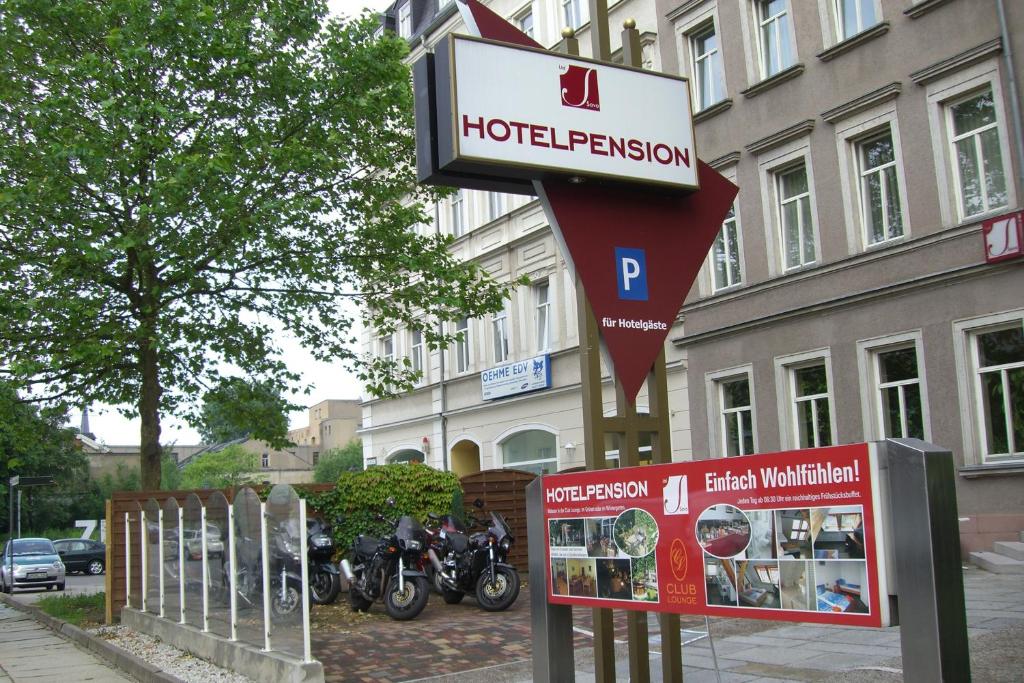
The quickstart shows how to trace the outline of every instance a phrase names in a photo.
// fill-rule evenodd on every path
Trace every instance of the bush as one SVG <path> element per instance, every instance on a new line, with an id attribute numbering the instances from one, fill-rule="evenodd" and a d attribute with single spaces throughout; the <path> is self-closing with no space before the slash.
<path id="1" fill-rule="evenodd" d="M 402 463 L 373 467 L 365 471 L 341 473 L 336 487 L 333 491 L 309 496 L 308 501 L 334 528 L 335 539 L 342 551 L 346 553 L 354 538 L 361 533 L 377 536 L 384 536 L 391 529 L 387 523 L 374 519 L 377 514 L 392 518 L 407 514 L 423 522 L 429 512 L 443 514 L 452 511 L 454 504 L 463 497 L 458 478 L 454 473 L 440 471 L 419 463 Z M 394 497 L 396 505 L 391 509 L 386 502 L 389 496 Z"/>

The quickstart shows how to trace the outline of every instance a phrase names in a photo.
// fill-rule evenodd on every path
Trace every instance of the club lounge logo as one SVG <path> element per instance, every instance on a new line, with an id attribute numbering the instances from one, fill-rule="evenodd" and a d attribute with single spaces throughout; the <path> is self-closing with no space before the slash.
<path id="1" fill-rule="evenodd" d="M 576 65 L 569 65 L 565 71 L 560 76 L 561 100 L 563 106 L 599 111 L 600 107 L 597 73 L 596 69 L 583 67 Z"/>
<path id="2" fill-rule="evenodd" d="M 671 544 L 670 549 L 670 567 L 673 575 L 677 581 L 682 581 L 685 579 L 687 567 L 687 558 L 684 544 L 679 538 L 675 538 Z"/>

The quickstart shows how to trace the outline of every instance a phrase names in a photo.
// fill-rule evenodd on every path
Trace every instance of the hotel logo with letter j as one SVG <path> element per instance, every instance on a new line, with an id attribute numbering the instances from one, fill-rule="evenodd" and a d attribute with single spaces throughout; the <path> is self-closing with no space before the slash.
<path id="1" fill-rule="evenodd" d="M 634 248 L 615 247 L 615 257 L 618 291 L 618 299 L 623 300 L 648 301 L 647 272 L 645 250 Z"/>

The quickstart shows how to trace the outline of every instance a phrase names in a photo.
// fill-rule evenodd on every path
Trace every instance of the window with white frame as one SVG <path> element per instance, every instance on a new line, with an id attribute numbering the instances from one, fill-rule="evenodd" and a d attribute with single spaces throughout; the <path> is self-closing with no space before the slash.
<path id="1" fill-rule="evenodd" d="M 881 349 L 874 351 L 875 373 L 877 390 L 876 399 L 880 432 L 880 438 L 912 438 L 925 439 L 924 419 L 921 386 L 916 346 L 911 345 L 902 347 Z"/>
<path id="2" fill-rule="evenodd" d="M 492 336 L 494 360 L 495 363 L 502 363 L 508 360 L 509 353 L 508 315 L 506 309 L 492 315 Z"/>
<path id="3" fill-rule="evenodd" d="M 457 238 L 462 236 L 465 232 L 466 227 L 465 210 L 464 191 L 460 188 L 451 198 L 451 219 L 452 235 Z"/>
<path id="4" fill-rule="evenodd" d="M 822 363 L 791 369 L 792 377 L 794 412 L 798 448 L 822 447 L 832 445 L 831 412 L 831 403 L 826 366 Z"/>
<path id="5" fill-rule="evenodd" d="M 842 41 L 852 37 L 879 23 L 879 18 L 875 0 L 833 0 L 835 21 L 837 36 L 837 41 Z"/>
<path id="6" fill-rule="evenodd" d="M 470 367 L 470 337 L 468 319 L 464 317 L 456 321 L 455 328 L 456 333 L 460 335 L 455 344 L 456 366 L 456 372 L 461 373 L 468 372 Z"/>
<path id="7" fill-rule="evenodd" d="M 980 433 L 983 460 L 987 462 L 1024 459 L 1024 321 L 1019 318 L 1003 324 L 971 330 L 969 336 L 973 391 Z"/>
<path id="8" fill-rule="evenodd" d="M 890 128 L 886 126 L 884 130 L 875 132 L 856 142 L 859 180 L 861 219 L 866 235 L 866 243 L 871 245 L 902 237 L 904 233 L 900 183 L 895 148 Z"/>
<path id="9" fill-rule="evenodd" d="M 545 281 L 533 285 L 533 295 L 535 310 L 536 345 L 537 351 L 547 351 L 550 346 L 550 329 L 551 311 L 549 283 Z"/>
<path id="10" fill-rule="evenodd" d="M 713 289 L 717 291 L 741 284 L 742 278 L 740 239 L 736 216 L 736 206 L 735 202 L 730 208 L 712 248 L 712 271 Z"/>
<path id="11" fill-rule="evenodd" d="M 725 88 L 722 56 L 715 26 L 713 20 L 687 35 L 691 53 L 693 82 L 696 110 L 700 111 L 724 99 L 725 95 Z"/>
<path id="12" fill-rule="evenodd" d="M 580 27 L 583 22 L 583 17 L 582 13 L 581 0 L 561 0 L 562 12 L 562 17 L 566 27 L 575 29 Z"/>
<path id="13" fill-rule="evenodd" d="M 494 221 L 505 213 L 505 193 L 493 192 L 488 192 L 489 220 Z"/>
<path id="14" fill-rule="evenodd" d="M 543 430 L 533 429 L 519 432 L 500 442 L 500 449 L 503 466 L 540 474 L 550 474 L 556 472 L 558 467 L 557 463 L 556 438 L 554 434 Z"/>
<path id="15" fill-rule="evenodd" d="M 382 358 L 388 361 L 393 361 L 395 357 L 395 339 L 394 334 L 389 334 L 381 337 L 381 358 Z"/>
<path id="16" fill-rule="evenodd" d="M 990 87 L 946 104 L 947 128 L 950 138 L 951 152 L 955 167 L 956 186 L 958 191 L 960 213 L 963 219 L 1007 206 L 1007 176 L 1000 139 L 999 121 L 992 91 Z"/>
<path id="17" fill-rule="evenodd" d="M 399 33 L 400 37 L 404 38 L 408 38 L 412 36 L 412 0 L 410 0 L 399 8 L 399 15 L 398 19 Z"/>
<path id="18" fill-rule="evenodd" d="M 749 375 L 718 380 L 719 402 L 721 409 L 721 422 L 720 426 L 724 448 L 724 455 L 728 457 L 755 453 L 750 384 Z"/>
<path id="19" fill-rule="evenodd" d="M 532 8 L 530 8 L 516 17 L 515 22 L 521 32 L 532 38 L 534 34 L 534 18 Z"/>
<path id="20" fill-rule="evenodd" d="M 792 65 L 794 61 L 792 46 L 791 23 L 788 4 L 788 0 L 756 0 L 760 70 L 762 78 L 768 78 Z"/>
<path id="21" fill-rule="evenodd" d="M 784 268 L 793 269 L 814 263 L 816 259 L 815 236 L 811 205 L 811 194 L 806 164 L 800 163 L 775 172 L 778 211 Z"/>
<path id="22" fill-rule="evenodd" d="M 411 330 L 410 361 L 413 371 L 422 374 L 424 370 L 423 337 L 422 330 Z"/>

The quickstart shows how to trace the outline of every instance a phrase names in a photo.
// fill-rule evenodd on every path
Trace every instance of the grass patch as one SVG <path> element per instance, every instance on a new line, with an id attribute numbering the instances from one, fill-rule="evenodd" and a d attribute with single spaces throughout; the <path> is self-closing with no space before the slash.
<path id="1" fill-rule="evenodd" d="M 103 624 L 105 620 L 105 592 L 100 592 L 95 594 L 83 595 L 58 595 L 42 597 L 36 601 L 36 606 L 49 615 L 77 626 L 96 624 Z"/>

